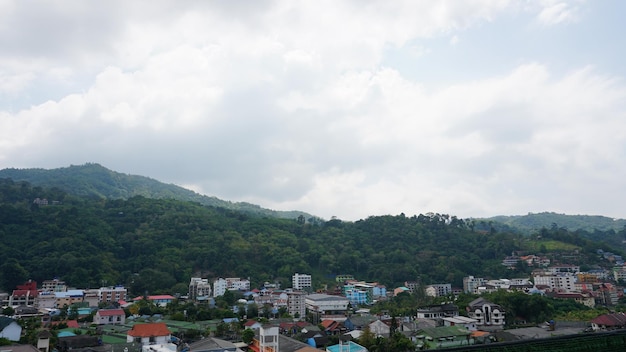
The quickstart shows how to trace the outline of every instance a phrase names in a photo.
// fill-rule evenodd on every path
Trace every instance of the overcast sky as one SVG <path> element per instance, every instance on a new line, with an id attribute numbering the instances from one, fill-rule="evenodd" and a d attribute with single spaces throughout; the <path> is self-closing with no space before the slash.
<path id="1" fill-rule="evenodd" d="M 119 172 L 146 176 L 227 200 L 246 201 L 276 210 L 301 210 L 328 219 L 358 220 L 373 215 L 439 212 L 466 218 L 548 211 L 626 218 L 626 29 L 624 1 L 507 0 L 359 1 L 56 1 L 0 0 L 0 168 L 55 168 L 94 162 Z"/>

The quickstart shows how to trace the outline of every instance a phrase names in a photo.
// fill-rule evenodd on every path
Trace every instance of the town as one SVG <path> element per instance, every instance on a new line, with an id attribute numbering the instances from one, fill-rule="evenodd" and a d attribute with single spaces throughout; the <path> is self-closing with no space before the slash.
<path id="1" fill-rule="evenodd" d="M 60 351 L 77 350 L 142 352 L 193 351 L 319 351 L 368 351 L 363 342 L 400 336 L 410 350 L 448 348 L 545 337 L 563 336 L 614 330 L 626 327 L 626 314 L 610 313 L 610 307 L 617 305 L 624 296 L 623 282 L 626 277 L 626 267 L 621 257 L 598 249 L 598 255 L 613 265 L 612 270 L 598 269 L 582 271 L 578 265 L 566 264 L 551 265 L 550 259 L 533 255 L 511 255 L 502 260 L 502 266 L 512 268 L 522 263 L 533 269 L 531 276 L 493 279 L 471 276 L 463 278 L 463 287 L 454 287 L 449 283 L 424 283 L 407 280 L 403 286 L 390 288 L 376 282 L 360 281 L 351 275 L 336 275 L 334 285 L 316 286 L 310 274 L 293 273 L 289 288 L 281 288 L 281 284 L 266 282 L 259 288 L 251 287 L 250 278 L 212 278 L 191 277 L 187 294 L 130 296 L 128 290 L 122 286 L 79 289 L 68 287 L 64 281 L 58 278 L 43 281 L 40 285 L 31 280 L 0 296 L 3 312 L 0 322 L 0 337 L 13 343 L 31 342 L 24 351 Z M 540 324 L 530 324 L 519 317 L 507 316 L 507 308 L 492 302 L 482 296 L 496 292 L 514 292 L 576 302 L 590 308 L 605 307 L 607 312 L 587 321 L 559 322 L 550 319 Z M 402 316 L 391 316 L 387 310 L 376 310 L 377 305 L 403 295 L 422 295 L 429 304 L 416 307 L 412 313 Z M 215 308 L 219 306 L 227 309 L 227 318 L 202 320 L 189 316 L 195 307 Z M 462 295 L 477 297 L 462 306 L 457 305 Z M 187 307 L 181 314 L 172 307 Z M 513 324 L 527 326 L 512 329 Z"/>

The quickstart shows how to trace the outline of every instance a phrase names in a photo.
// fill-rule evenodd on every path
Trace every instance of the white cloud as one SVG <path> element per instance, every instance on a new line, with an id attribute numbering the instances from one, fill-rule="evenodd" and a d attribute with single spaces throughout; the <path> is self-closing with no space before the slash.
<path id="1" fill-rule="evenodd" d="M 450 66 L 465 60 L 460 47 L 477 45 L 465 32 L 496 23 L 501 16 L 526 15 L 551 24 L 569 22 L 578 11 L 578 3 L 543 2 L 530 8 L 525 1 L 482 1 L 392 2 L 328 2 L 324 3 L 256 2 L 252 4 L 156 2 L 148 8 L 128 2 L 97 2 L 97 6 L 57 7 L 53 3 L 31 12 L 20 3 L 13 3 L 11 28 L 0 27 L 0 44 L 9 49 L 0 54 L 0 91 L 20 98 L 21 106 L 0 105 L 0 167 L 56 167 L 93 161 L 123 172 L 140 174 L 193 188 L 228 200 L 246 200 L 276 209 L 301 209 L 328 218 L 333 215 L 348 219 L 383 213 L 445 212 L 465 216 L 523 213 L 558 208 L 562 198 L 584 210 L 585 203 L 569 199 L 582 184 L 595 183 L 599 193 L 619 186 L 625 174 L 623 166 L 625 93 L 623 82 L 589 66 L 564 74 L 545 63 L 513 58 L 508 71 L 490 71 L 471 81 L 459 79 L 450 84 L 431 84 L 407 73 L 411 68 L 444 73 Z M 401 53 L 406 62 L 381 64 L 390 47 Z M 454 58 L 441 58 L 442 48 L 453 45 Z M 31 33 L 21 43 L 11 36 L 19 30 Z M 584 196 L 590 208 L 607 210 Z M 494 56 L 508 48 L 492 48 Z M 36 26 L 24 19 L 43 20 Z M 84 31 L 64 38 L 72 30 Z"/>

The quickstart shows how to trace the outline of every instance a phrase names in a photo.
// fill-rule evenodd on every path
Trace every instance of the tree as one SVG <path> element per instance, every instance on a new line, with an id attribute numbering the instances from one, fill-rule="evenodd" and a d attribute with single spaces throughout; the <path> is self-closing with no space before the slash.
<path id="1" fill-rule="evenodd" d="M 13 290 L 17 285 L 21 285 L 27 280 L 29 275 L 25 268 L 14 258 L 9 258 L 5 263 L 0 266 L 0 285 L 5 289 L 9 291 Z"/>
<path id="2" fill-rule="evenodd" d="M 242 333 L 242 341 L 248 344 L 252 343 L 253 340 L 255 335 L 254 331 L 251 329 L 245 329 Z"/>
<path id="3" fill-rule="evenodd" d="M 377 342 L 376 337 L 372 331 L 370 330 L 369 326 L 366 326 L 361 335 L 358 339 L 358 344 L 364 347 L 369 351 L 372 351 L 372 347 L 376 345 Z"/>

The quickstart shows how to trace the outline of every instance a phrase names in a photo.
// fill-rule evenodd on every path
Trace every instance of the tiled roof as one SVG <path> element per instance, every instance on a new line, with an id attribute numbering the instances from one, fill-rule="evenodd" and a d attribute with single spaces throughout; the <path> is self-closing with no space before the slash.
<path id="1" fill-rule="evenodd" d="M 173 300 L 176 298 L 170 295 L 154 295 L 152 296 L 148 296 L 147 300 Z M 140 296 L 135 298 L 132 300 L 137 301 L 141 300 L 145 297 L 142 296 Z"/>
<path id="2" fill-rule="evenodd" d="M 132 327 L 133 328 L 126 333 L 130 336 L 137 337 L 167 336 L 171 334 L 165 323 L 149 323 L 145 324 L 137 324 Z"/>
<path id="3" fill-rule="evenodd" d="M 612 314 L 605 314 L 594 318 L 591 322 L 598 325 L 609 326 L 626 326 L 626 314 L 622 313 L 614 313 Z"/>
<path id="4" fill-rule="evenodd" d="M 121 309 L 102 309 L 98 310 L 98 315 L 101 316 L 112 316 L 125 315 L 125 312 Z"/>

